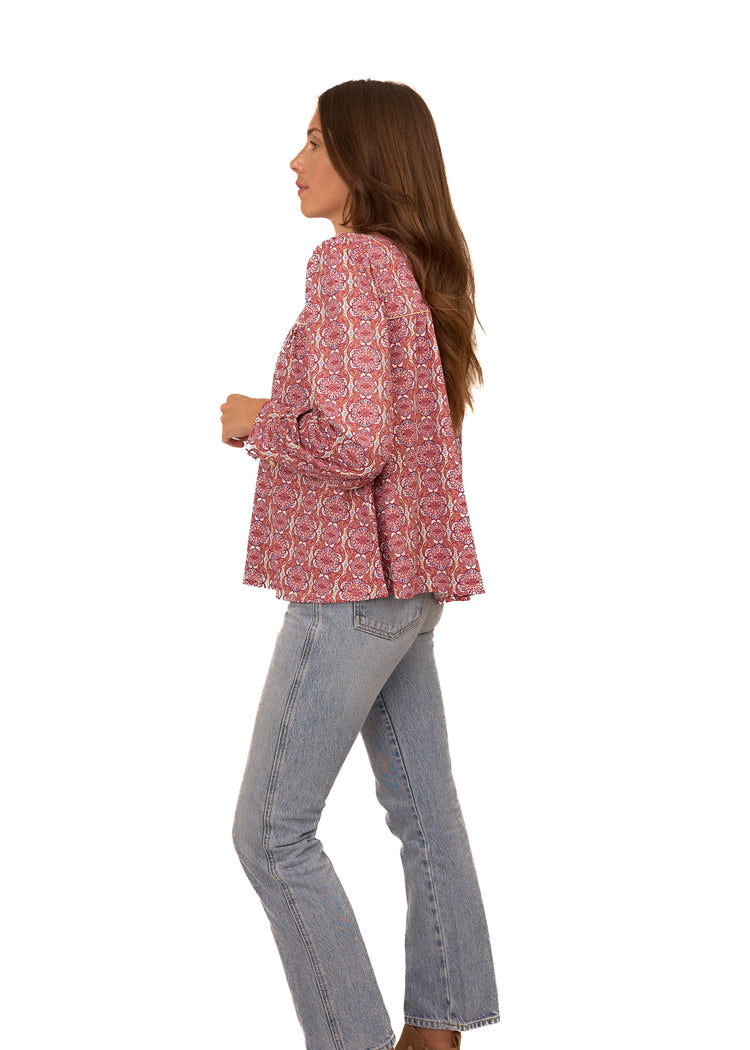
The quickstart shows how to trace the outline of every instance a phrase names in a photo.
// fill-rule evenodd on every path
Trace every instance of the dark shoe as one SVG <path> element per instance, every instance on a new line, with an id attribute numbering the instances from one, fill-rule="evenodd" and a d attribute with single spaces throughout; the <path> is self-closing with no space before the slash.
<path id="1" fill-rule="evenodd" d="M 418 1029 L 408 1024 L 405 1024 L 402 1034 L 394 1050 L 434 1050 L 426 1040 L 422 1032 Z M 453 1044 L 454 1050 L 460 1050 L 461 1042 L 461 1032 L 454 1032 L 453 1035 L 454 1040 Z"/>

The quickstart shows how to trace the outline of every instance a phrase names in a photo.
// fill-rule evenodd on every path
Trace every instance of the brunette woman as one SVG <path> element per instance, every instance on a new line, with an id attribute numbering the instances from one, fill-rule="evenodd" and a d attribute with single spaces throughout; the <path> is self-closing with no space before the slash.
<path id="1" fill-rule="evenodd" d="M 336 233 L 317 248 L 308 263 L 304 307 L 286 338 L 276 366 L 270 399 L 230 395 L 222 408 L 223 440 L 259 459 L 244 583 L 273 589 L 287 605 L 258 708 L 233 826 L 235 850 L 271 924 L 308 1050 L 388 1050 L 397 1042 L 355 916 L 316 832 L 325 800 L 358 734 L 363 736 L 388 826 L 400 840 L 407 899 L 405 1022 L 396 1050 L 440 1050 L 461 1045 L 461 1032 L 499 1021 L 497 990 L 485 912 L 452 772 L 433 638 L 445 604 L 484 593 L 462 481 L 461 426 L 473 386 L 483 379 L 476 351 L 473 270 L 452 205 L 435 125 L 422 97 L 403 84 L 365 80 L 339 84 L 320 95 L 303 148 L 291 163 L 304 216 L 329 218 Z"/>

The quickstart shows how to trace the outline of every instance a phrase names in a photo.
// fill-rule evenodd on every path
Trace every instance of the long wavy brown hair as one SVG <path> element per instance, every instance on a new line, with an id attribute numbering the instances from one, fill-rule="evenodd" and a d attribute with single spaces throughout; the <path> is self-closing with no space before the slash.
<path id="1" fill-rule="evenodd" d="M 318 109 L 323 137 L 332 163 L 350 189 L 342 223 L 356 232 L 381 234 L 399 246 L 409 258 L 416 279 L 432 315 L 443 370 L 454 432 L 460 433 L 467 405 L 473 409 L 472 387 L 483 382 L 482 370 L 476 354 L 474 274 L 468 248 L 451 202 L 442 152 L 432 114 L 419 94 L 405 84 L 367 79 L 350 81 L 332 87 L 319 96 Z"/>

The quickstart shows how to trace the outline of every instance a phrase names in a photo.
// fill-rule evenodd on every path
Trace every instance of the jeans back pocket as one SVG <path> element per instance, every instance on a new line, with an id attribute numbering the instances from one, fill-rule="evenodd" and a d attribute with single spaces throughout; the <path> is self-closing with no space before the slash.
<path id="1" fill-rule="evenodd" d="M 386 597 L 353 601 L 353 624 L 356 629 L 387 639 L 395 639 L 411 629 L 422 619 L 428 600 L 432 600 L 432 593 L 428 592 L 405 599 L 400 599 L 390 595 Z"/>

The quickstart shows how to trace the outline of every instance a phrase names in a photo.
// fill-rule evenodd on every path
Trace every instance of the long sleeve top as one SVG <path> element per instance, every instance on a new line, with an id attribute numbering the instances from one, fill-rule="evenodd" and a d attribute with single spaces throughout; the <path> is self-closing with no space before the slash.
<path id="1" fill-rule="evenodd" d="M 464 600 L 484 592 L 462 481 L 461 438 L 454 433 L 433 321 L 407 258 L 394 243 L 378 235 L 344 232 L 321 243 L 308 261 L 304 308 L 285 339 L 275 369 L 270 400 L 262 406 L 245 441 L 246 452 L 259 460 L 243 583 L 276 589 L 276 597 L 295 602 L 343 602 L 393 595 L 402 599 L 432 590 L 437 602 Z"/>

